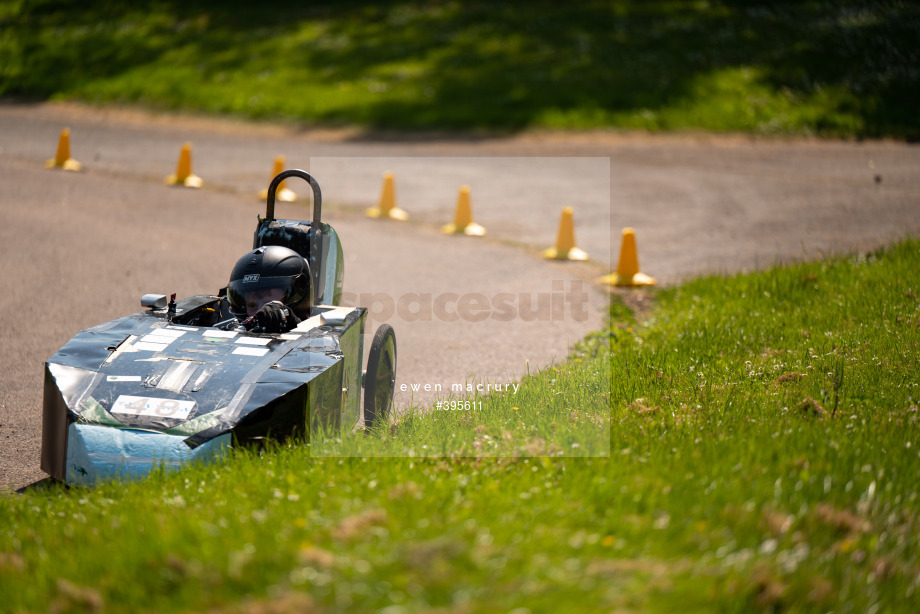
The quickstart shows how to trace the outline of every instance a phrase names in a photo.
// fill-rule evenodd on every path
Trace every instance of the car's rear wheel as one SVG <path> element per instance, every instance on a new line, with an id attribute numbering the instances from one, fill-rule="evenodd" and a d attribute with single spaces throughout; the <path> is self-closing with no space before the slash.
<path id="1" fill-rule="evenodd" d="M 378 328 L 371 345 L 364 380 L 364 421 L 366 429 L 370 429 L 380 424 L 384 424 L 388 422 L 395 390 L 396 356 L 396 344 L 395 333 L 391 325 L 383 324 Z"/>

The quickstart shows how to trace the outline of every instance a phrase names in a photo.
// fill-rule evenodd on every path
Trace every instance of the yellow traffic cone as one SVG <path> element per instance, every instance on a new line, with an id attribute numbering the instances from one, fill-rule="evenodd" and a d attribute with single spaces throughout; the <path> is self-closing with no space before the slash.
<path id="1" fill-rule="evenodd" d="M 277 201 L 288 202 L 294 202 L 298 199 L 296 193 L 284 186 L 284 181 L 282 181 L 277 188 L 275 196 Z M 269 181 L 270 182 L 285 169 L 285 158 L 282 154 L 275 158 L 273 168 L 273 173 Z M 267 187 L 260 192 L 260 198 L 267 199 L 268 193 Z"/>
<path id="2" fill-rule="evenodd" d="M 46 168 L 59 168 L 70 171 L 77 171 L 81 170 L 81 164 L 77 161 L 70 157 L 70 128 L 64 128 L 61 133 L 55 157 L 49 160 L 45 163 Z"/>
<path id="3" fill-rule="evenodd" d="M 585 261 L 589 259 L 588 254 L 575 245 L 573 214 L 572 208 L 568 207 L 563 209 L 562 213 L 555 247 L 548 248 L 542 252 L 543 258 L 562 260 L 568 260 Z"/>
<path id="4" fill-rule="evenodd" d="M 601 283 L 619 286 L 649 286 L 655 284 L 655 280 L 639 271 L 639 266 L 634 228 L 624 228 L 622 232 L 622 242 L 617 271 L 599 279 Z"/>
<path id="5" fill-rule="evenodd" d="M 176 173 L 167 177 L 164 182 L 169 185 L 179 185 L 192 188 L 200 188 L 203 184 L 203 180 L 198 176 L 191 173 L 191 143 L 185 143 L 181 149 L 178 163 Z"/>
<path id="6" fill-rule="evenodd" d="M 399 208 L 395 205 L 395 184 L 393 175 L 390 171 L 383 174 L 384 182 L 379 204 L 379 207 L 367 209 L 366 213 L 369 217 L 376 218 L 387 218 L 405 222 L 409 217 L 409 213 L 404 210 Z"/>
<path id="7" fill-rule="evenodd" d="M 462 186 L 459 192 L 455 214 L 454 222 L 453 223 L 442 226 L 441 231 L 446 234 L 463 234 L 469 236 L 484 236 L 486 233 L 486 229 L 473 221 L 469 186 Z"/>

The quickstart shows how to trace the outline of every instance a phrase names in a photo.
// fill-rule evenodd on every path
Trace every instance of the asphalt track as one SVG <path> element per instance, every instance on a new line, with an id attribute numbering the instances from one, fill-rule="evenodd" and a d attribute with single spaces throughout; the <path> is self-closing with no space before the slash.
<path id="1" fill-rule="evenodd" d="M 324 189 L 324 219 L 338 230 L 346 251 L 346 303 L 369 307 L 371 334 L 382 321 L 395 327 L 399 348 L 398 407 L 434 400 L 426 385 L 448 391 L 454 384 L 504 384 L 564 358 L 574 342 L 601 325 L 607 294 L 592 281 L 616 265 L 621 227 L 635 227 L 642 270 L 666 284 L 704 273 L 732 273 L 789 261 L 870 250 L 903 237 L 920 235 L 920 147 L 905 144 L 768 140 L 734 137 L 591 134 L 528 134 L 503 138 L 367 135 L 342 131 L 302 131 L 289 127 L 60 105 L 29 106 L 0 104 L 0 249 L 4 286 L 0 299 L 0 486 L 18 488 L 45 477 L 38 467 L 41 431 L 42 362 L 78 330 L 138 310 L 141 294 L 177 292 L 181 296 L 211 292 L 223 285 L 235 260 L 250 247 L 256 215 L 265 209 L 255 194 L 267 185 L 275 155 L 285 154 L 288 166 L 310 169 Z M 538 252 L 554 243 L 560 209 L 573 206 L 578 243 L 593 259 L 581 264 L 545 262 Z M 490 231 L 485 239 L 443 236 L 437 228 L 451 220 L 459 186 L 470 185 L 476 220 Z M 377 204 L 383 171 L 395 173 L 398 204 L 412 215 L 407 224 L 365 218 L 363 209 Z M 193 169 L 206 183 L 201 191 L 166 187 L 162 179 L 174 171 L 181 144 L 193 142 Z M 44 170 L 42 163 L 53 155 L 61 128 L 71 127 L 72 155 L 85 165 L 82 173 Z M 278 217 L 309 218 L 308 199 L 278 207 Z M 306 187 L 290 184 L 303 198 Z"/>

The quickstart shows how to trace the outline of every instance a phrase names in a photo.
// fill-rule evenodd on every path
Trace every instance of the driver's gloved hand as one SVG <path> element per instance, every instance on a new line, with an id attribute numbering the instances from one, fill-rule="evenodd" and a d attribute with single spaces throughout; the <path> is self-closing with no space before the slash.
<path id="1" fill-rule="evenodd" d="M 282 333 L 290 330 L 299 324 L 301 320 L 296 316 L 290 308 L 277 301 L 273 301 L 264 305 L 255 315 L 255 322 L 257 327 L 268 333 Z"/>

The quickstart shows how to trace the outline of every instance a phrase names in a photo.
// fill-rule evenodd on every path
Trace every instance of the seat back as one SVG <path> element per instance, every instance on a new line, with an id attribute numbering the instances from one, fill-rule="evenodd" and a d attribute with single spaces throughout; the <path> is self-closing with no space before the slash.
<path id="1" fill-rule="evenodd" d="M 342 247 L 335 230 L 330 226 L 320 221 L 322 197 L 319 185 L 311 175 L 299 169 L 284 170 L 274 177 L 268 189 L 266 218 L 259 217 L 254 237 L 253 248 L 274 245 L 278 245 L 292 249 L 308 261 L 313 279 L 315 304 L 340 305 L 344 275 L 344 261 Z M 276 190 L 287 177 L 298 177 L 308 182 L 313 190 L 313 220 L 309 222 L 298 220 L 282 220 L 274 218 L 274 210 Z"/>

